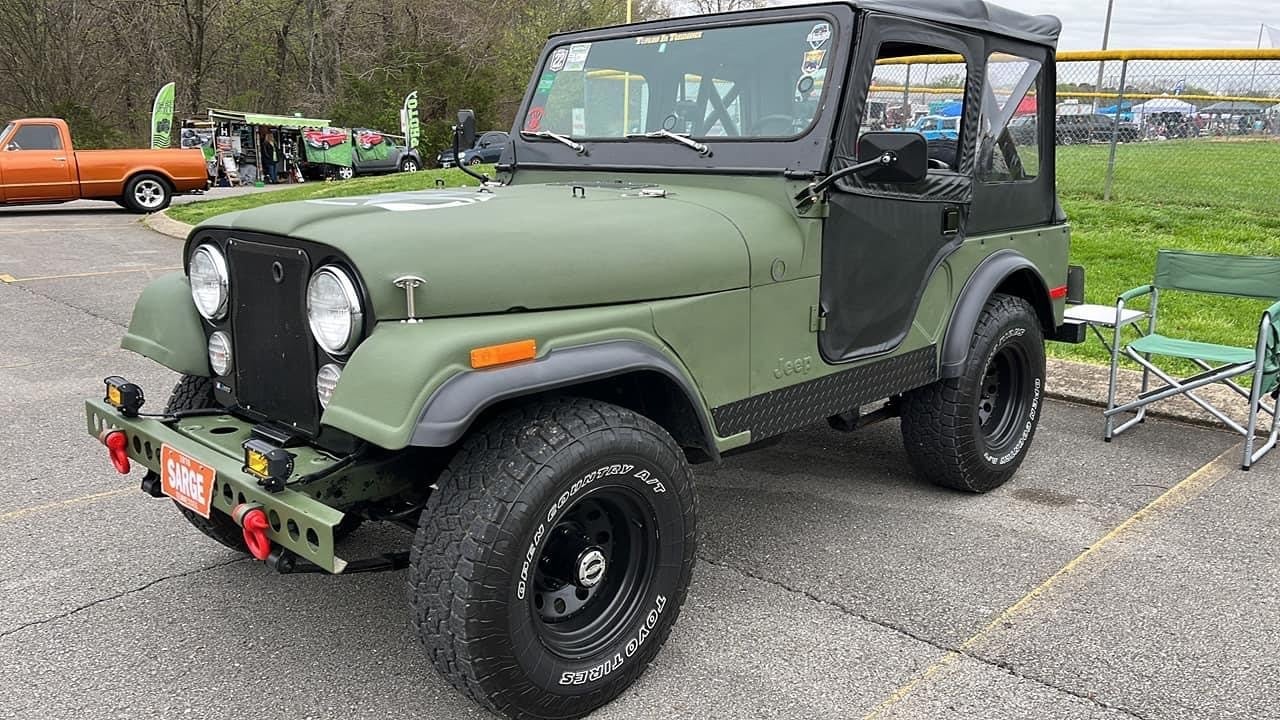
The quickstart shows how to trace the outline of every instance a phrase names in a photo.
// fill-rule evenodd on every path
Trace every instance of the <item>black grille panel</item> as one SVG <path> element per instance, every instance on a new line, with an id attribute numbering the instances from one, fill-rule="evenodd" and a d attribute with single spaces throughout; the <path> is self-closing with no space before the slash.
<path id="1" fill-rule="evenodd" d="M 241 406 L 272 419 L 292 424 L 311 433 L 318 432 L 319 408 L 314 388 L 316 356 L 306 317 L 305 294 L 311 270 L 310 257 L 300 249 L 246 241 L 232 238 L 227 245 L 233 305 L 231 316 L 237 400 Z"/>

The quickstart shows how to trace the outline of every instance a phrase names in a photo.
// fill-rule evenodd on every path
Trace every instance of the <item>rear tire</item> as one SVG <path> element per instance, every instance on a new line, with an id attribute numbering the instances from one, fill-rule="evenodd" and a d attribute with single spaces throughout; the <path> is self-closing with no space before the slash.
<path id="1" fill-rule="evenodd" d="M 929 481 L 950 488 L 972 492 L 986 492 L 1005 484 L 1014 474 L 1030 448 L 1039 419 L 1045 383 L 1044 340 L 1037 314 L 1025 299 L 997 293 L 986 302 L 970 342 L 968 356 L 960 377 L 943 379 L 903 395 L 901 427 L 908 458 L 918 474 Z"/>
<path id="2" fill-rule="evenodd" d="M 139 213 L 153 213 L 165 209 L 170 204 L 172 197 L 172 190 L 168 182 L 162 177 L 152 174 L 144 173 L 131 178 L 126 184 L 121 202 L 126 208 Z"/>
<path id="3" fill-rule="evenodd" d="M 423 514 L 413 546 L 409 584 L 415 626 L 435 666 L 455 687 L 486 707 L 514 718 L 579 718 L 620 695 L 639 677 L 663 645 L 683 603 L 695 561 L 696 504 L 691 471 L 682 451 L 662 427 L 633 412 L 603 402 L 581 399 L 554 399 L 513 409 L 472 433 L 441 476 Z"/>

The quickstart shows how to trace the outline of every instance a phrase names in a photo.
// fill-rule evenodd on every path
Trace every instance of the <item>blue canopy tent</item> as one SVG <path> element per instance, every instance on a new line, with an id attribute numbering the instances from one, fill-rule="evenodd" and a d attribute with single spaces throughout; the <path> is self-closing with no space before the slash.
<path id="1" fill-rule="evenodd" d="M 1121 121 L 1132 121 L 1133 117 L 1132 111 L 1133 103 L 1127 100 L 1119 102 L 1118 106 L 1114 104 L 1110 106 L 1098 109 L 1099 114 L 1115 117 L 1119 111 Z"/>
<path id="2" fill-rule="evenodd" d="M 941 104 L 933 113 L 943 117 L 957 117 L 961 115 L 963 107 L 962 101 L 949 101 Z"/>

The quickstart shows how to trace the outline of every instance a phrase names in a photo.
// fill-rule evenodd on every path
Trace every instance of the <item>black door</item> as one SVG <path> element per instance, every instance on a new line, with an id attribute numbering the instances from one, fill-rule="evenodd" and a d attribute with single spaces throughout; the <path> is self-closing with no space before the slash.
<path id="1" fill-rule="evenodd" d="M 924 133 L 929 143 L 930 171 L 923 181 L 910 185 L 872 184 L 854 176 L 839 182 L 830 196 L 829 214 L 824 229 L 820 303 L 827 320 L 819 348 L 828 362 L 841 362 L 892 351 L 906 338 L 927 282 L 935 269 L 964 239 L 972 191 L 974 131 L 978 121 L 982 42 L 963 33 L 910 20 L 869 14 L 862 26 L 831 170 L 855 164 L 857 139 L 861 132 L 883 129 L 911 132 L 916 125 L 943 126 L 934 118 L 959 117 L 959 131 Z"/>

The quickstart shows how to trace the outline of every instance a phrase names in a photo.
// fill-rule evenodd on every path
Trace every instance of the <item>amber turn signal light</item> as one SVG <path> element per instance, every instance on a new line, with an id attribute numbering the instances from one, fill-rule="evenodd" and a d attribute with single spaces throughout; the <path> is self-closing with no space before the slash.
<path id="1" fill-rule="evenodd" d="M 476 348 L 470 350 L 470 364 L 474 369 L 478 369 L 536 358 L 537 348 L 535 340 L 527 339 L 507 343 Z"/>

